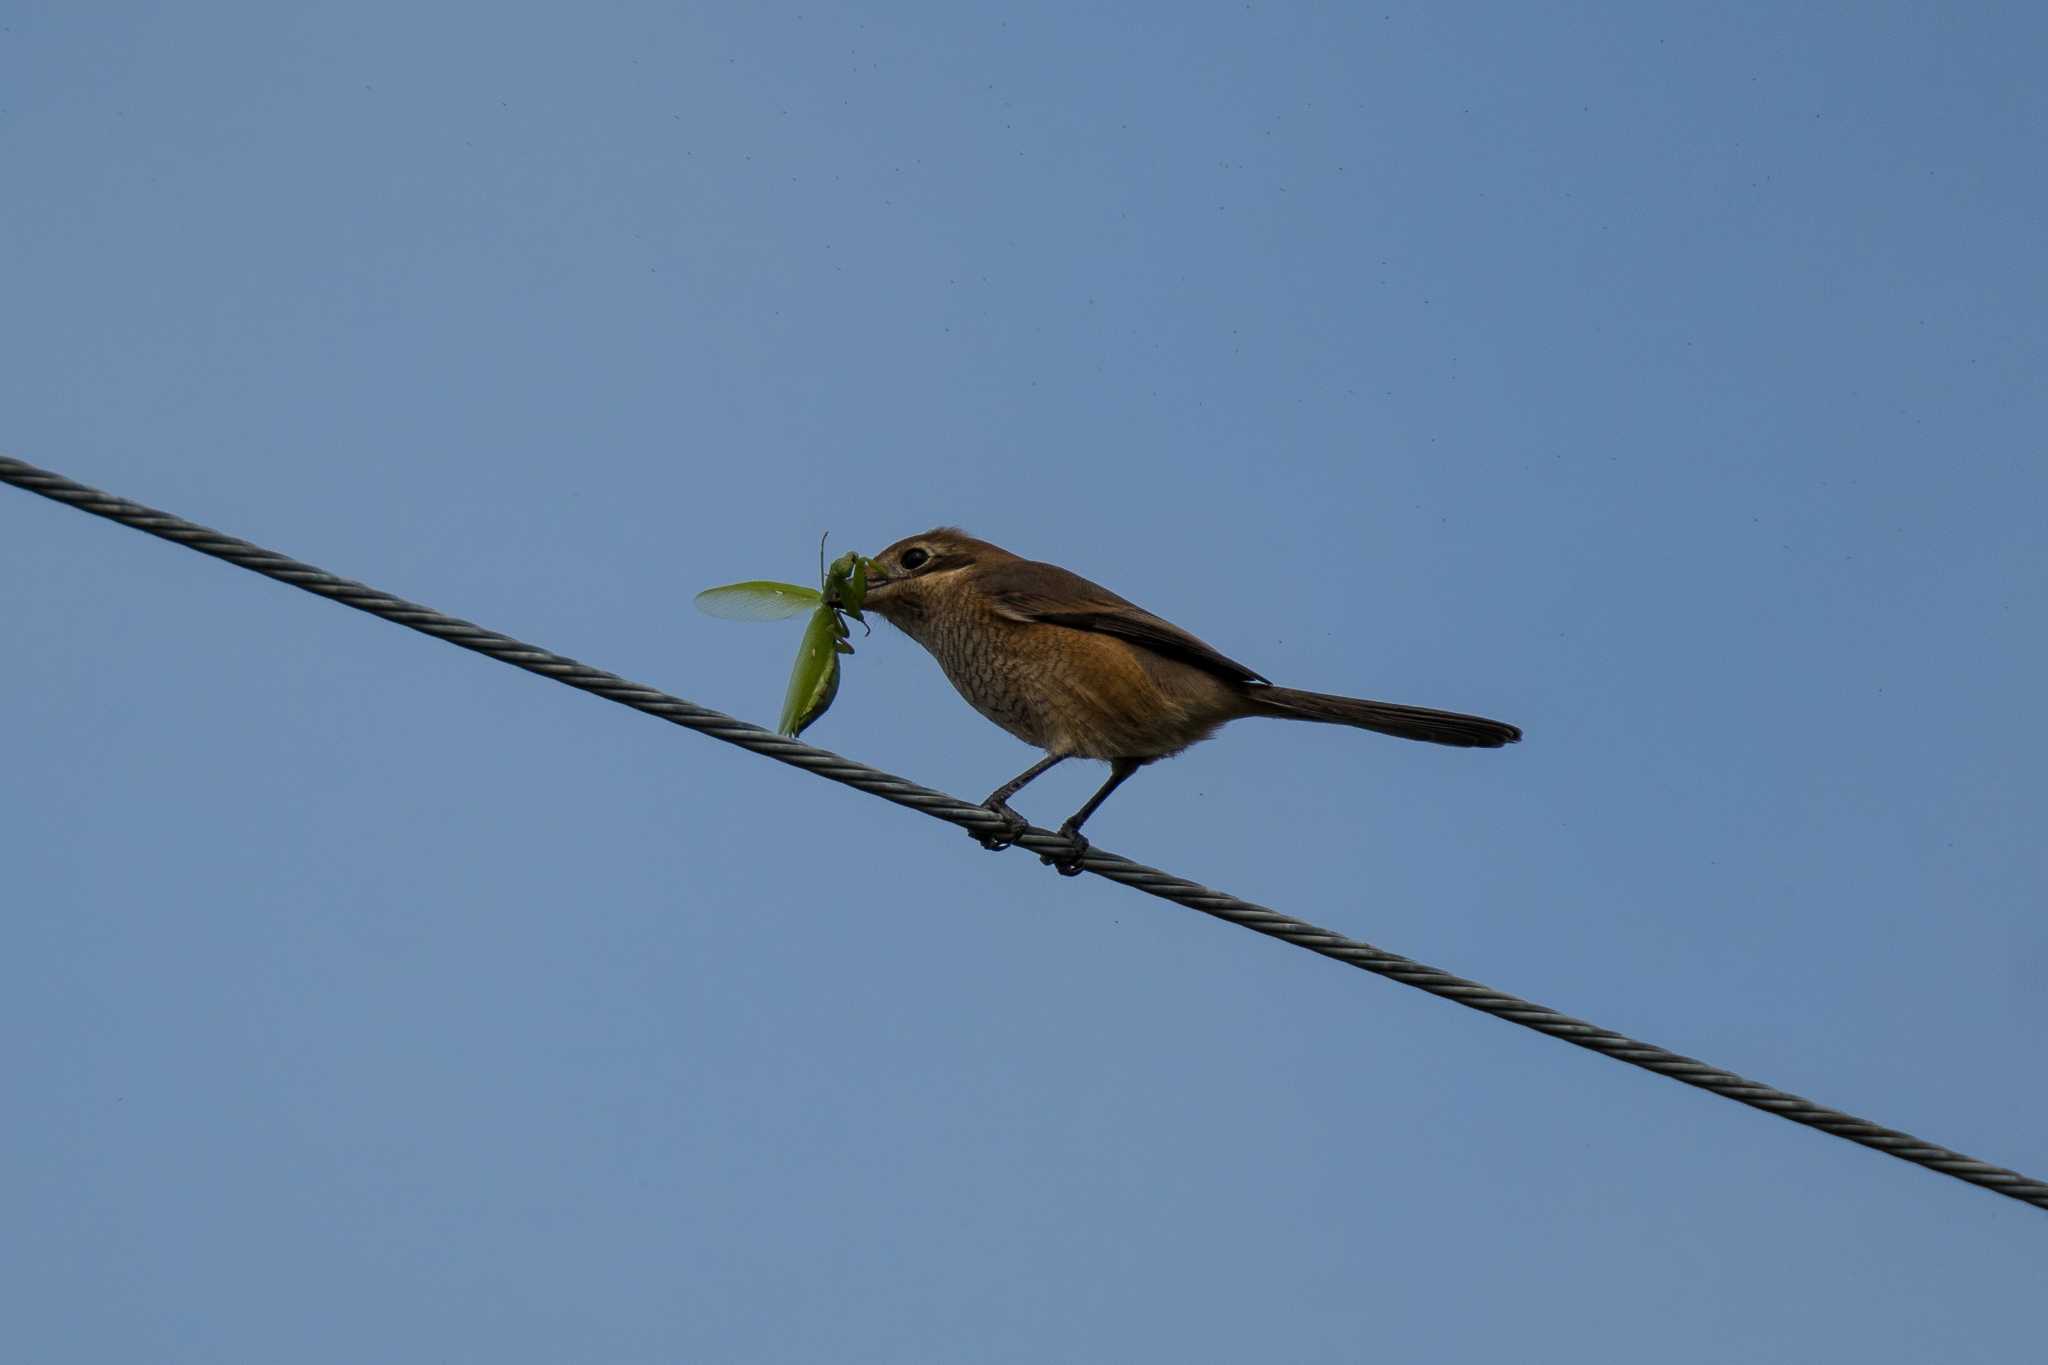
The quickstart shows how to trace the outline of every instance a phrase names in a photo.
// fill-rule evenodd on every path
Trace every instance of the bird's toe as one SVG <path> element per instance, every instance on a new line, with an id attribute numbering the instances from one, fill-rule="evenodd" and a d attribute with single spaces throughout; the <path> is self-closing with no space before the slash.
<path id="1" fill-rule="evenodd" d="M 984 807 L 1005 820 L 1005 828 L 997 832 L 970 831 L 971 836 L 985 849 L 992 851 L 1002 851 L 1012 846 L 1018 836 L 1030 828 L 1028 820 L 1001 802 L 984 803 Z"/>
<path id="2" fill-rule="evenodd" d="M 1040 858 L 1041 862 L 1052 867 L 1062 876 L 1070 877 L 1078 875 L 1084 870 L 1083 862 L 1091 847 L 1088 840 L 1076 831 L 1063 828 L 1060 832 L 1068 842 L 1068 847 L 1056 853 L 1041 853 Z"/>

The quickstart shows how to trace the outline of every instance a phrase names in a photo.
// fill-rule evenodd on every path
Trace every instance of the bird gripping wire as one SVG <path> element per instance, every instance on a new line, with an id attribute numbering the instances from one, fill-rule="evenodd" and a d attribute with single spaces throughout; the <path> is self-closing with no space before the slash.
<path id="1" fill-rule="evenodd" d="M 0 455 L 0 481 L 167 540 L 459 646 L 780 761 L 980 834 L 1009 834 L 1001 818 L 987 809 L 420 605 L 158 510 L 106 493 L 16 459 Z M 2047 1210 L 2047 1183 L 1569 1016 L 1100 849 L 1090 849 L 1081 862 L 1088 872 L 1604 1055 Z M 1035 826 L 1016 837 L 1015 843 L 1042 854 L 1066 852 L 1068 840 Z"/>

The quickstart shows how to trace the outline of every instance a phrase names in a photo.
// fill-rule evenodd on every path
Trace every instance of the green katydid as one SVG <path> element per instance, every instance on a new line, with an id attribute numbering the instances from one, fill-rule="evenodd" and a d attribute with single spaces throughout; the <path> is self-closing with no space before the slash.
<path id="1" fill-rule="evenodd" d="M 861 610 L 867 589 L 868 559 L 850 551 L 825 566 L 822 537 L 819 552 L 821 579 L 820 590 L 777 581 L 753 580 L 707 589 L 694 598 L 699 609 L 721 619 L 745 621 L 777 620 L 811 611 L 791 675 L 777 730 L 793 738 L 824 715 L 836 696 L 840 681 L 838 655 L 854 653 L 843 614 L 865 623 Z"/>

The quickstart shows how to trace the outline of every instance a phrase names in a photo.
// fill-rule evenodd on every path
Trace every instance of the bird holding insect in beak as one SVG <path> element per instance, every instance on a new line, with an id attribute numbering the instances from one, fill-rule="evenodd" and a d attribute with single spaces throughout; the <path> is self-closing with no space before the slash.
<path id="1" fill-rule="evenodd" d="M 1522 738 L 1517 726 L 1475 716 L 1279 687 L 1185 631 L 1066 569 L 1025 559 L 950 527 L 897 541 L 870 561 L 865 605 L 930 651 L 961 696 L 982 715 L 1048 755 L 991 794 L 983 804 L 1010 823 L 1008 833 L 976 836 L 989 849 L 1006 848 L 1029 824 L 1006 804 L 1027 783 L 1069 757 L 1100 759 L 1110 763 L 1109 779 L 1058 831 L 1071 842 L 1068 853 L 1043 858 L 1066 876 L 1078 873 L 1088 846 L 1079 829 L 1113 791 L 1141 767 L 1205 739 L 1227 720 L 1259 716 L 1347 725 L 1407 739 L 1461 747 L 1497 748 Z"/>

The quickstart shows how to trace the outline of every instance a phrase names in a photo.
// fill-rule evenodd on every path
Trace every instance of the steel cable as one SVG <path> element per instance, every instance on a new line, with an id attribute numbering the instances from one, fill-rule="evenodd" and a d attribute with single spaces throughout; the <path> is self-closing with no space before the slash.
<path id="1" fill-rule="evenodd" d="M 978 833 L 1001 833 L 1005 823 L 988 810 L 863 764 L 331 573 L 173 515 L 103 492 L 16 459 L 0 456 L 0 481 L 176 543 L 310 592 Z M 1082 860 L 1085 871 L 1590 1050 L 2047 1210 L 2047 1183 L 1598 1026 L 1095 847 Z M 1069 846 L 1059 835 L 1036 826 L 1016 838 L 1017 845 L 1042 853 L 1063 853 Z"/>

